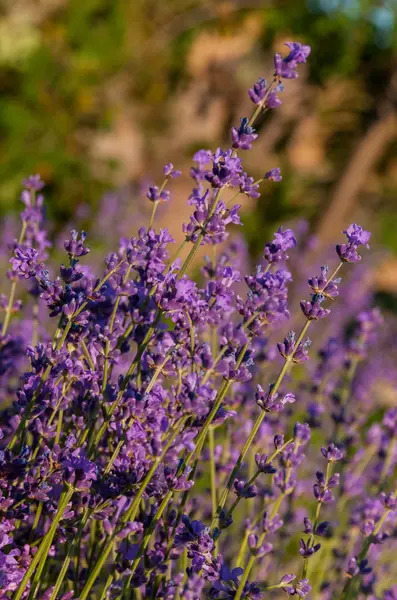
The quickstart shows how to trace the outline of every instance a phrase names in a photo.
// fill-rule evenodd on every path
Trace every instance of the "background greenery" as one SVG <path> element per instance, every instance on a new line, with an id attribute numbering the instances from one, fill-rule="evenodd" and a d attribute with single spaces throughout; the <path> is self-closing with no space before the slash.
<path id="1" fill-rule="evenodd" d="M 273 166 L 281 166 L 284 178 L 280 186 L 268 186 L 257 206 L 250 205 L 245 215 L 246 228 L 253 250 L 263 245 L 264 235 L 280 222 L 305 217 L 320 240 L 327 241 L 352 218 L 361 218 L 392 251 L 397 253 L 397 114 L 396 0 L 228 0 L 216 2 L 201 0 L 2 0 L 0 16 L 0 212 L 16 211 L 21 179 L 29 173 L 39 172 L 48 183 L 49 213 L 61 227 L 82 203 L 97 206 L 105 191 L 139 183 L 146 173 L 154 178 L 168 159 L 188 173 L 189 157 L 197 147 L 227 144 L 229 127 L 250 109 L 246 89 L 260 76 L 272 73 L 272 53 L 290 38 L 311 44 L 312 54 L 298 81 L 288 83 L 283 108 L 266 118 L 262 124 L 261 141 L 246 163 L 254 176 Z M 177 188 L 176 199 L 169 209 L 172 218 L 185 209 L 188 179 Z M 385 288 L 397 289 L 395 259 L 389 259 L 381 284 Z M 135 190 L 130 203 L 138 203 Z"/>

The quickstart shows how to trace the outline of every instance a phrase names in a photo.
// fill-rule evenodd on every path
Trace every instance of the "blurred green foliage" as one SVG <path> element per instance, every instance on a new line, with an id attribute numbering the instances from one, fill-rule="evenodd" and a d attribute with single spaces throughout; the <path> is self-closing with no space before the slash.
<path id="1" fill-rule="evenodd" d="M 116 157 L 101 158 L 92 151 L 97 134 L 111 130 L 118 112 L 119 102 L 138 106 L 140 122 L 148 145 L 143 151 L 150 154 L 151 144 L 167 130 L 167 106 L 189 76 L 186 70 L 186 56 L 196 37 L 205 29 L 238 33 L 242 19 L 251 13 L 263 24 L 257 46 L 266 57 L 279 37 L 287 34 L 312 46 L 309 68 L 309 83 L 318 89 L 325 88 L 334 77 L 354 81 L 361 98 L 355 108 L 354 128 L 336 126 L 333 134 L 328 136 L 326 151 L 336 170 L 343 168 L 350 151 L 387 103 L 395 106 L 397 93 L 392 79 L 396 71 L 397 41 L 395 22 L 396 3 L 392 0 L 296 0 L 208 2 L 204 0 L 172 0 L 165 3 L 158 0 L 59 0 L 55 1 L 11 0 L 0 10 L 0 152 L 0 210 L 4 212 L 15 206 L 23 176 L 38 171 L 49 184 L 50 212 L 60 223 L 69 218 L 78 204 L 84 202 L 95 204 L 105 189 L 115 186 Z M 295 176 L 285 163 L 284 185 L 275 192 L 271 202 L 261 203 L 261 213 L 247 219 L 248 232 L 254 237 L 261 225 L 300 215 L 316 220 L 317 202 L 297 204 L 294 200 L 298 189 L 325 195 L 333 180 L 316 181 L 316 173 L 305 178 Z M 394 232 L 397 221 L 397 204 L 394 200 L 395 185 L 388 185 L 387 176 L 382 183 L 380 195 L 385 218 L 381 219 L 381 229 L 391 246 L 397 248 Z M 382 162 L 386 174 L 392 149 Z M 280 154 L 288 141 L 288 135 L 279 141 Z M 334 115 L 324 112 L 322 119 L 331 121 Z M 321 114 L 321 103 L 316 110 Z"/>

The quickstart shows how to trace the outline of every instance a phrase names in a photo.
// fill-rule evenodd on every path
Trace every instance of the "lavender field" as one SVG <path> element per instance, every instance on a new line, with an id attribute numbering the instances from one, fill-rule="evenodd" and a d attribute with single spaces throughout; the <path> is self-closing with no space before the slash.
<path id="1" fill-rule="evenodd" d="M 260 140 L 262 119 L 288 101 L 302 69 L 312 59 L 311 46 L 293 40 L 247 91 L 244 117 L 231 128 L 228 147 L 194 150 L 190 167 L 191 191 L 183 200 L 188 214 L 179 242 L 162 223 L 171 209 L 181 172 L 172 154 L 166 154 L 155 184 L 142 184 L 142 201 L 124 214 L 120 196 L 105 195 L 88 235 L 78 228 L 85 217 L 80 212 L 57 232 L 47 217 L 51 197 L 43 173 L 28 175 L 21 185 L 19 222 L 5 222 L 0 259 L 4 268 L 0 346 L 0 599 L 20 600 L 129 600 L 280 599 L 293 596 L 315 600 L 397 600 L 397 321 L 393 312 L 380 308 L 372 278 L 382 251 L 365 228 L 348 220 L 333 242 L 319 246 L 303 219 L 290 219 L 268 239 L 256 232 L 263 247 L 253 266 L 239 211 L 265 194 L 274 195 L 284 176 L 279 165 L 264 162 L 263 175 L 256 180 L 250 174 L 250 152 Z"/>

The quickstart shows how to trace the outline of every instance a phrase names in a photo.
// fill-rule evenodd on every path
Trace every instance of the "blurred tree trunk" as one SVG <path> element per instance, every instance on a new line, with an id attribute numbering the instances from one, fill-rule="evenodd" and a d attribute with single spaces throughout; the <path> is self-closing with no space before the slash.
<path id="1" fill-rule="evenodd" d="M 372 124 L 363 138 L 359 143 L 349 160 L 346 169 L 337 183 L 331 196 L 329 207 L 323 214 L 317 226 L 317 233 L 321 247 L 330 242 L 341 231 L 345 228 L 358 200 L 360 190 L 362 190 L 369 173 L 384 153 L 387 147 L 397 135 L 397 116 L 394 108 L 388 108 L 380 118 Z"/>

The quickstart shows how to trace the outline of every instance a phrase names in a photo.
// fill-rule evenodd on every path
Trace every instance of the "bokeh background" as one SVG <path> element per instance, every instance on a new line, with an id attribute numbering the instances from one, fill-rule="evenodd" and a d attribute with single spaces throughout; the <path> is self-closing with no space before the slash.
<path id="1" fill-rule="evenodd" d="M 129 235 L 140 215 L 149 213 L 144 190 L 149 181 L 161 183 L 162 165 L 171 160 L 185 175 L 173 185 L 173 201 L 160 211 L 159 219 L 180 239 L 182 222 L 187 219 L 190 183 L 188 175 L 192 152 L 202 147 L 228 146 L 230 127 L 252 111 L 246 90 L 261 76 L 271 76 L 273 52 L 282 50 L 284 41 L 295 40 L 312 45 L 312 53 L 296 81 L 287 82 L 282 106 L 265 117 L 261 125 L 261 134 L 252 151 L 245 155 L 246 170 L 257 179 L 273 166 L 282 168 L 283 182 L 265 186 L 258 202 L 244 201 L 243 219 L 250 250 L 255 255 L 278 224 L 306 221 L 320 248 L 339 235 L 340 231 L 354 219 L 373 231 L 376 245 L 383 248 L 375 270 L 375 286 L 391 300 L 397 295 L 397 0 L 167 0 L 1 0 L 0 13 L 0 213 L 4 219 L 18 212 L 21 181 L 29 173 L 40 173 L 46 181 L 47 210 L 56 234 L 77 220 L 94 233 L 98 247 L 105 236 Z"/>

